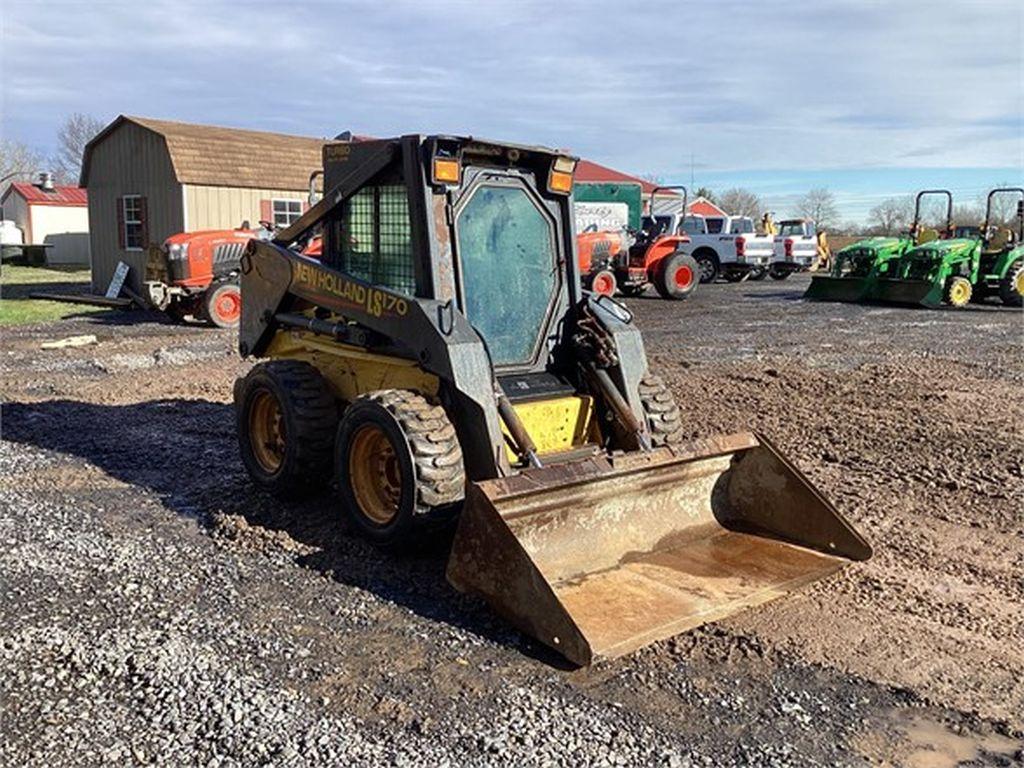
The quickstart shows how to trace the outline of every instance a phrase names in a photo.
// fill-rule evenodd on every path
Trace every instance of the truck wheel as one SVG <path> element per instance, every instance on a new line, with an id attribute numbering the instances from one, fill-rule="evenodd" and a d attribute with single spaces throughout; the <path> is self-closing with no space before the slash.
<path id="1" fill-rule="evenodd" d="M 617 283 L 616 278 L 613 272 L 609 270 L 601 270 L 593 274 L 590 280 L 590 290 L 596 293 L 608 296 L 614 296 L 617 288 Z"/>
<path id="2" fill-rule="evenodd" d="M 335 473 L 345 510 L 356 528 L 380 546 L 396 546 L 410 543 L 423 524 L 439 524 L 451 519 L 464 497 L 466 480 L 461 449 L 455 430 L 442 407 L 411 391 L 394 389 L 368 393 L 355 400 L 344 413 L 337 431 L 335 454 Z"/>
<path id="3" fill-rule="evenodd" d="M 665 299 L 681 300 L 687 298 L 696 288 L 699 281 L 700 267 L 694 258 L 684 253 L 677 252 L 663 259 L 658 266 L 656 278 L 654 282 L 656 289 L 661 297 Z"/>
<path id="4" fill-rule="evenodd" d="M 700 283 L 712 283 L 717 277 L 720 269 L 718 257 L 713 251 L 707 250 L 698 250 L 693 256 L 697 263 L 700 271 Z"/>
<path id="5" fill-rule="evenodd" d="M 999 289 L 1000 298 L 1004 305 L 1018 307 L 1024 306 L 1024 259 L 1018 259 L 1013 262 L 1000 282 Z"/>
<path id="6" fill-rule="evenodd" d="M 652 443 L 656 447 L 677 444 L 683 441 L 683 424 L 680 410 L 673 396 L 659 376 L 648 374 L 639 383 L 639 393 Z"/>
<path id="7" fill-rule="evenodd" d="M 778 281 L 786 280 L 791 274 L 789 270 L 771 268 L 768 273 L 771 278 Z"/>
<path id="8" fill-rule="evenodd" d="M 749 275 L 749 279 L 753 281 L 763 281 L 767 274 L 767 270 L 763 267 L 758 266 L 751 269 Z"/>
<path id="9" fill-rule="evenodd" d="M 970 301 L 973 290 L 971 282 L 967 278 L 957 275 L 949 277 L 947 281 L 944 292 L 944 301 L 951 306 L 959 308 L 967 305 Z"/>
<path id="10" fill-rule="evenodd" d="M 338 417 L 336 404 L 326 381 L 312 364 L 295 360 L 276 360 L 257 364 L 246 377 L 236 382 L 234 396 L 238 435 L 242 460 L 255 485 L 283 498 L 298 498 L 322 487 L 329 478 L 335 429 Z"/>
<path id="11" fill-rule="evenodd" d="M 239 323 L 241 310 L 241 296 L 240 289 L 237 283 L 216 283 L 210 286 L 203 295 L 202 304 L 202 316 L 218 328 L 230 328 L 237 327 Z"/>

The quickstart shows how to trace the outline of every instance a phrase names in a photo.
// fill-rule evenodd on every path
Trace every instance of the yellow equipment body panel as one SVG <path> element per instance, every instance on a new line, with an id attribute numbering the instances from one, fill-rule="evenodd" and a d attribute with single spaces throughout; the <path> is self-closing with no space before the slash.
<path id="1" fill-rule="evenodd" d="M 584 444 L 591 439 L 593 430 L 593 399 L 589 396 L 569 396 L 513 403 L 514 409 L 536 446 L 538 455 L 548 455 L 568 451 Z M 507 442 L 506 449 L 510 462 L 516 463 L 518 458 Z M 503 422 L 502 429 L 506 436 L 510 436 Z"/>
<path id="2" fill-rule="evenodd" d="M 431 397 L 437 394 L 439 385 L 437 377 L 422 370 L 415 361 L 370 353 L 359 347 L 345 344 L 304 331 L 291 330 L 278 332 L 266 350 L 266 357 L 277 359 L 295 359 L 309 362 L 324 376 L 337 398 L 348 403 L 365 393 L 385 389 L 406 389 Z"/>

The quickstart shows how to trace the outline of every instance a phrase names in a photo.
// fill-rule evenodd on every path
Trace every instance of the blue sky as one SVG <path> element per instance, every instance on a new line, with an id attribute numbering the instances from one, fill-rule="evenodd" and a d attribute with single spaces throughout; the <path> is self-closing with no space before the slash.
<path id="1" fill-rule="evenodd" d="M 860 219 L 878 199 L 935 183 L 961 190 L 972 199 L 995 181 L 1024 181 L 1024 4 L 1018 0 L 781 2 L 645 3 L 508 0 L 466 2 L 216 2 L 0 0 L 0 133 L 47 151 L 63 116 L 77 110 L 108 120 L 122 113 L 330 137 L 345 129 L 377 135 L 419 131 L 460 132 L 563 147 L 623 170 L 685 183 L 693 178 L 716 189 L 742 185 L 757 191 L 780 213 L 811 185 L 832 188 L 847 219 Z"/>

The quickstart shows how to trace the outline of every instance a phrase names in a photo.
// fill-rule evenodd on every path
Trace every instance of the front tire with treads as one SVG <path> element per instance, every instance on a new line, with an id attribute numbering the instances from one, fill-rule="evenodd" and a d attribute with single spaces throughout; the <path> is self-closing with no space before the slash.
<path id="1" fill-rule="evenodd" d="M 453 517 L 464 497 L 466 479 L 461 449 L 454 427 L 441 406 L 413 391 L 392 389 L 368 393 L 356 399 L 345 412 L 338 427 L 335 450 L 335 474 L 345 510 L 355 527 L 375 543 L 385 546 L 404 546 L 412 543 L 426 525 L 445 523 Z"/>
<path id="2" fill-rule="evenodd" d="M 653 446 L 657 447 L 678 444 L 684 440 L 681 412 L 673 396 L 662 379 L 658 376 L 649 373 L 640 381 L 639 392 Z"/>
<path id="3" fill-rule="evenodd" d="M 255 484 L 281 498 L 303 497 L 323 487 L 329 479 L 335 430 L 338 418 L 337 406 L 326 381 L 315 367 L 303 361 L 282 359 L 257 364 L 244 379 L 236 381 L 234 393 L 237 430 L 243 464 Z"/>

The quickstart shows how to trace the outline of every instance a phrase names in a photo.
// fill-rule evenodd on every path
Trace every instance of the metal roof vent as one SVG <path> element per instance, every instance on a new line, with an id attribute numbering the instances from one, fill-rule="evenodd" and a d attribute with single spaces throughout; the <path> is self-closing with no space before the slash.
<path id="1" fill-rule="evenodd" d="M 46 192 L 53 192 L 54 190 L 53 178 L 51 173 L 47 172 L 41 172 L 39 175 L 39 179 L 36 185 L 42 190 Z"/>

